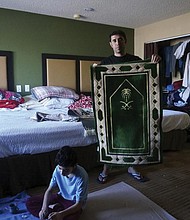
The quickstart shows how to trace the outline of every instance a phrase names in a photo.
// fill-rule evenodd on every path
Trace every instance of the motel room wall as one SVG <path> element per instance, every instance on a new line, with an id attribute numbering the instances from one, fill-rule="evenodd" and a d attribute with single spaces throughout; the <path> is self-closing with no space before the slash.
<path id="1" fill-rule="evenodd" d="M 148 25 L 140 27 L 135 29 L 134 49 L 134 53 L 139 56 L 143 58 L 144 58 L 144 43 L 154 42 L 161 41 L 166 39 L 175 38 L 181 38 L 181 36 L 190 36 L 190 13 L 188 13 L 180 16 L 178 16 Z"/>
<path id="2" fill-rule="evenodd" d="M 12 51 L 13 53 L 14 88 L 16 89 L 16 85 L 21 85 L 23 89 L 25 84 L 30 85 L 31 88 L 35 86 L 42 85 L 42 53 L 87 56 L 94 56 L 103 57 L 108 56 L 113 53 L 108 43 L 110 31 L 111 32 L 116 29 L 122 29 L 127 35 L 130 45 L 128 45 L 128 52 L 133 53 L 134 51 L 134 29 L 86 22 L 79 20 L 68 19 L 50 16 L 5 9 L 0 9 L 0 26 L 1 30 L 0 43 L 0 51 Z"/>

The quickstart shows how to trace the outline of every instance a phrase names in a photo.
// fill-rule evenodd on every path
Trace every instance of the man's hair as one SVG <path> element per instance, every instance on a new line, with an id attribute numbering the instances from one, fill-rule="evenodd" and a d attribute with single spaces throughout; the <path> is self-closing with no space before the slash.
<path id="1" fill-rule="evenodd" d="M 115 30 L 117 31 L 113 31 L 109 36 L 110 43 L 111 41 L 111 37 L 114 35 L 119 35 L 123 37 L 126 43 L 127 40 L 126 35 L 122 30 Z"/>
<path id="2" fill-rule="evenodd" d="M 72 167 L 76 165 L 77 163 L 77 155 L 75 151 L 70 147 L 69 146 L 65 146 L 61 148 L 57 154 L 55 160 L 56 164 L 57 164 L 63 167 Z"/>

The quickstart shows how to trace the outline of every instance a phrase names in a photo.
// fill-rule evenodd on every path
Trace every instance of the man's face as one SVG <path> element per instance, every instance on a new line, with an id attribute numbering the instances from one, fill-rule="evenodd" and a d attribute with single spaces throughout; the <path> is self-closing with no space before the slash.
<path id="1" fill-rule="evenodd" d="M 73 172 L 74 168 L 75 167 L 63 167 L 59 165 L 58 168 L 59 166 L 59 170 L 61 174 L 61 175 L 66 176 L 67 176 Z"/>
<path id="2" fill-rule="evenodd" d="M 125 55 L 125 51 L 126 43 L 125 38 L 124 40 L 123 36 L 119 35 L 112 35 L 111 38 L 110 45 L 112 48 L 115 56 L 121 56 Z"/>

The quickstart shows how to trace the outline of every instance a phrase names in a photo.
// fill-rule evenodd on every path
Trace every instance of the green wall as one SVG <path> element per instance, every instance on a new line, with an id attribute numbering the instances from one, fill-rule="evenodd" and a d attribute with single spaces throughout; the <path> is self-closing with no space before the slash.
<path id="1" fill-rule="evenodd" d="M 108 43 L 108 37 L 111 32 L 116 29 L 122 29 L 127 35 L 129 44 L 127 50 L 129 53 L 133 53 L 134 49 L 134 30 L 129 28 L 118 27 L 93 23 L 76 20 L 55 17 L 30 13 L 16 11 L 4 9 L 0 9 L 0 50 L 13 52 L 14 67 L 14 85 L 21 84 L 23 89 L 25 84 L 29 84 L 31 87 L 39 85 L 42 85 L 42 61 L 41 54 L 44 53 L 87 56 L 108 56 L 112 54 L 112 51 Z"/>

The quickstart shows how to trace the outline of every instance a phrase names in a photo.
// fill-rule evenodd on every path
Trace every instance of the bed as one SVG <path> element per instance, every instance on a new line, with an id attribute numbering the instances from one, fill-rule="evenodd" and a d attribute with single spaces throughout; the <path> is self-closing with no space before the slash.
<path id="1" fill-rule="evenodd" d="M 32 187 L 46 185 L 48 184 L 55 166 L 54 161 L 56 154 L 61 147 L 68 145 L 72 147 L 77 152 L 78 158 L 78 163 L 84 167 L 88 171 L 99 165 L 98 161 L 97 142 L 96 134 L 86 135 L 86 131 L 81 120 L 77 121 L 68 121 L 72 118 L 66 114 L 69 108 L 61 106 L 61 110 L 53 107 L 55 103 L 46 102 L 49 96 L 43 104 L 37 100 L 31 92 L 28 96 L 23 97 L 25 101 L 13 108 L 2 108 L 0 111 L 0 125 L 1 129 L 0 140 L 0 197 L 7 195 L 13 195 L 19 192 Z M 79 96 L 79 101 L 82 93 L 85 93 L 86 88 L 83 82 L 87 79 L 84 77 L 89 75 L 83 70 L 90 69 L 85 67 L 90 65 L 98 59 L 93 57 L 91 60 L 83 58 L 84 62 L 80 62 L 83 73 L 80 77 L 80 84 L 76 83 L 78 78 L 77 74 L 71 74 L 70 77 L 61 77 L 63 81 L 58 80 L 61 85 L 53 81 L 55 77 L 51 77 L 51 71 L 55 71 L 54 68 L 55 64 L 50 60 L 46 60 L 48 69 L 46 81 L 47 87 L 56 86 L 70 89 Z M 64 119 L 60 121 L 37 121 L 36 112 L 44 113 L 50 115 L 60 115 L 64 116 Z M 73 71 L 73 66 L 70 64 L 74 64 L 75 68 L 76 60 L 69 62 L 74 57 L 66 57 L 66 62 L 60 63 L 61 60 L 55 60 L 56 66 L 58 63 L 60 71 L 60 65 L 64 65 L 64 70 L 67 74 Z M 5 90 L 12 90 L 12 87 L 9 87 L 7 83 L 9 78 L 6 70 L 4 72 L 5 83 L 0 85 Z M 6 68 L 6 58 L 1 60 Z M 67 96 L 66 99 L 76 100 L 76 97 L 72 98 Z M 61 74 L 59 70 L 56 74 Z M 87 80 L 90 80 L 89 76 Z M 67 104 L 67 106 L 72 103 Z"/>
<path id="2" fill-rule="evenodd" d="M 182 148 L 186 142 L 189 134 L 189 125 L 190 107 L 190 103 L 188 98 L 189 96 L 189 88 L 186 88 L 182 86 L 183 79 L 178 79 L 180 80 L 175 81 L 170 85 L 167 86 L 167 90 L 163 92 L 163 101 L 164 115 L 163 120 L 162 122 L 164 126 L 163 133 L 163 149 L 168 150 L 178 150 L 182 149 Z"/>
<path id="3" fill-rule="evenodd" d="M 61 109 L 53 107 L 54 103 L 51 98 L 47 97 L 39 101 L 32 93 L 24 97 L 25 101 L 19 104 L 16 108 L 0 110 L 0 125 L 1 129 L 0 140 L 0 197 L 4 196 L 8 194 L 12 195 L 29 188 L 48 184 L 55 166 L 54 162 L 55 156 L 61 146 L 71 145 L 78 155 L 78 162 L 88 171 L 99 165 L 97 147 L 97 137 L 92 133 L 86 132 L 83 121 L 69 121 L 69 116 L 67 114 L 70 103 L 65 107 L 62 106 Z M 99 59 L 94 57 L 90 59 L 83 57 L 63 56 L 47 55 L 43 54 L 42 58 L 43 72 L 43 86 L 48 87 L 55 86 L 67 88 L 71 88 L 78 95 L 90 93 L 90 83 L 89 70 L 91 65 Z M 187 123 L 182 127 L 176 127 L 175 130 L 163 129 L 163 140 L 162 145 L 164 150 L 178 150 L 182 148 L 186 140 L 186 129 L 190 123 L 190 119 L 186 115 L 184 119 Z M 52 121 L 54 120 L 37 121 L 37 112 L 55 116 L 62 114 L 68 116 L 63 120 Z M 6 85 L 0 85 L 5 89 L 9 90 L 13 88 Z M 163 119 L 165 118 L 167 111 L 163 111 Z M 167 120 L 163 120 L 162 127 L 166 125 L 164 125 Z M 67 77 L 60 76 L 66 72 Z M 55 71 L 59 75 L 55 78 Z M 172 113 L 170 116 L 175 117 Z M 72 74 L 74 70 L 76 73 Z M 60 70 L 64 70 L 62 73 Z"/>
<path id="4" fill-rule="evenodd" d="M 14 109 L 10 110 L 1 109 L 0 112 L 1 117 L 0 124 L 1 128 L 0 169 L 1 182 L 0 183 L 0 192 L 1 196 L 8 194 L 14 194 L 28 188 L 47 184 L 54 168 L 54 159 L 57 152 L 60 147 L 68 145 L 72 146 L 77 152 L 80 164 L 85 167 L 88 171 L 99 165 L 97 151 L 97 140 L 95 135 L 86 136 L 82 122 L 74 121 L 45 121 L 37 122 L 36 116 L 36 112 L 42 112 L 47 114 L 56 115 L 61 113 L 65 114 L 66 109 L 49 109 L 40 104 L 32 97 L 25 97 L 26 102 Z M 163 150 L 181 150 L 186 140 L 186 129 L 190 124 L 190 119 L 187 113 L 177 111 L 167 110 L 163 110 L 163 118 L 162 122 L 163 134 Z"/>
<path id="5" fill-rule="evenodd" d="M 41 103 L 31 96 L 23 97 L 26 101 L 13 109 L 1 108 L 0 111 L 0 125 L 1 129 L 0 142 L 0 168 L 1 176 L 0 189 L 2 194 L 7 193 L 15 193 L 21 190 L 38 185 L 46 184 L 49 180 L 54 167 L 54 158 L 57 151 L 63 146 L 70 146 L 74 148 L 78 155 L 78 162 L 89 171 L 89 170 L 98 165 L 96 145 L 97 141 L 96 135 L 85 135 L 85 130 L 80 118 L 68 115 L 68 108 L 64 107 L 60 109 L 51 108 L 56 105 L 47 106 L 47 100 L 45 105 Z M 39 112 L 40 113 L 46 116 L 46 120 L 38 120 Z M 52 117 L 47 119 L 47 115 Z"/>
<path id="6" fill-rule="evenodd" d="M 162 149 L 165 150 L 179 150 L 183 149 L 185 142 L 186 144 L 187 138 L 187 129 L 189 129 L 190 125 L 190 116 L 185 112 L 167 109 L 163 109 L 162 128 Z"/>

